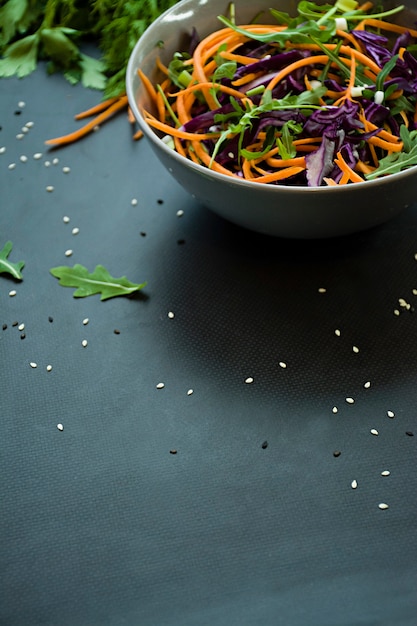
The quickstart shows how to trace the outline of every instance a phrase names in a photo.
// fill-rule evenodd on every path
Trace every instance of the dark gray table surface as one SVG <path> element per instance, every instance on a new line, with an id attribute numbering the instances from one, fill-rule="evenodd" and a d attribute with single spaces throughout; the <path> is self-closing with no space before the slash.
<path id="1" fill-rule="evenodd" d="M 0 399 L 1 405 L 0 625 L 10 626 L 414 626 L 417 622 L 416 507 L 417 303 L 417 204 L 383 227 L 341 239 L 317 242 L 285 241 L 249 232 L 226 222 L 194 202 L 159 165 L 145 141 L 132 142 L 132 129 L 122 114 L 83 141 L 56 151 L 45 150 L 44 140 L 78 127 L 72 115 L 100 100 L 100 94 L 70 85 L 60 76 L 48 77 L 42 68 L 28 78 L 0 81 L 0 196 L 0 249 L 8 239 L 14 243 L 10 261 L 25 260 L 22 283 L 0 274 Z M 100 301 L 99 296 L 77 299 L 48 272 L 52 266 L 76 264 L 105 266 L 113 275 L 148 284 L 141 296 Z M 35 124 L 18 138 L 28 121 Z"/>

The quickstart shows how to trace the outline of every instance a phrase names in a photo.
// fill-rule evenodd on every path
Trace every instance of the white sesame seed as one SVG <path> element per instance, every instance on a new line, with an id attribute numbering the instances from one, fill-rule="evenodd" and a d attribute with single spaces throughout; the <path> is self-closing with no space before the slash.
<path id="1" fill-rule="evenodd" d="M 251 377 L 249 377 L 245 379 L 245 383 L 248 384 L 250 384 L 254 382 L 254 379 Z"/>
<path id="2" fill-rule="evenodd" d="M 35 362 L 30 362 L 29 364 L 31 368 L 37 368 L 37 363 Z"/>
<path id="3" fill-rule="evenodd" d="M 53 371 L 52 370 L 52 365 L 48 364 L 46 367 L 47 372 Z"/>
<path id="4" fill-rule="evenodd" d="M 394 315 L 398 316 L 400 315 L 400 311 L 398 309 L 394 309 Z"/>
<path id="5" fill-rule="evenodd" d="M 32 128 L 34 126 L 34 122 L 32 121 L 28 121 L 27 123 L 26 121 L 25 127 L 30 128 Z"/>
<path id="6" fill-rule="evenodd" d="M 187 392 L 188 397 L 189 396 L 193 394 L 193 389 L 189 389 Z"/>
<path id="7" fill-rule="evenodd" d="M 168 313 L 168 318 L 173 319 L 175 316 L 174 312 L 170 311 Z"/>
<path id="8" fill-rule="evenodd" d="M 414 256 L 414 259 L 417 260 L 417 252 Z"/>
<path id="9" fill-rule="evenodd" d="M 21 128 L 21 132 L 25 134 L 29 132 L 29 128 L 25 126 Z"/>
<path id="10" fill-rule="evenodd" d="M 87 325 L 89 322 L 89 318 L 84 318 L 82 322 L 84 324 L 82 325 Z"/>
<path id="11" fill-rule="evenodd" d="M 65 165 L 62 169 L 63 173 L 70 173 L 71 170 L 70 167 L 66 166 Z"/>
<path id="12" fill-rule="evenodd" d="M 59 162 L 59 158 L 55 157 L 54 159 L 53 157 L 52 163 L 53 165 L 57 165 Z"/>
<path id="13" fill-rule="evenodd" d="M 352 404 L 354 403 L 354 399 L 352 397 L 348 397 L 347 396 L 346 401 L 348 404 Z"/>
<path id="14" fill-rule="evenodd" d="M 356 489 L 358 485 L 357 480 L 354 479 L 351 483 L 351 487 L 352 489 Z"/>
<path id="15" fill-rule="evenodd" d="M 87 347 L 88 343 L 86 339 L 83 339 L 81 343 L 82 347 Z"/>
<path id="16" fill-rule="evenodd" d="M 387 415 L 389 418 L 393 418 L 395 417 L 395 413 L 393 411 L 389 410 L 387 411 Z"/>
<path id="17" fill-rule="evenodd" d="M 380 503 L 378 506 L 379 509 L 384 510 L 388 509 L 389 507 L 389 505 L 385 503 Z"/>
<path id="18" fill-rule="evenodd" d="M 16 135 L 16 139 L 21 140 L 23 139 L 25 135 L 23 133 L 19 133 Z"/>
<path id="19" fill-rule="evenodd" d="M 26 105 L 27 104 L 23 101 L 19 101 L 17 105 L 20 108 L 24 108 Z"/>
<path id="20" fill-rule="evenodd" d="M 390 471 L 386 470 L 385 470 L 381 472 L 381 476 L 386 477 L 390 475 Z"/>
<path id="21" fill-rule="evenodd" d="M 0 154 L 2 154 L 6 152 L 6 148 L 7 147 L 3 146 L 1 147 L 0 148 Z"/>
<path id="22" fill-rule="evenodd" d="M 46 167 L 50 167 L 51 163 L 49 160 L 47 160 L 44 162 L 44 166 Z"/>
<path id="23" fill-rule="evenodd" d="M 42 153 L 38 152 L 39 153 L 35 153 L 33 156 L 34 159 L 37 160 L 41 159 L 43 155 Z"/>
<path id="24" fill-rule="evenodd" d="M 357 346 L 353 346 L 352 349 L 354 353 L 359 353 L 359 348 Z"/>
<path id="25" fill-rule="evenodd" d="M 318 292 L 321 293 L 326 293 L 327 289 L 322 287 L 318 289 Z"/>
<path id="26" fill-rule="evenodd" d="M 68 216 L 64 216 L 63 218 L 63 222 L 65 223 L 69 223 L 70 222 L 70 218 Z"/>
<path id="27" fill-rule="evenodd" d="M 279 361 L 279 366 L 284 369 L 288 366 L 287 365 L 286 363 L 281 361 L 280 363 Z"/>
<path id="28" fill-rule="evenodd" d="M 25 325 L 26 324 L 22 323 L 18 326 L 18 330 L 20 331 L 23 331 L 25 327 Z"/>
<path id="29" fill-rule="evenodd" d="M 59 431 L 63 431 L 64 429 L 64 428 L 63 424 L 59 423 L 57 424 L 57 428 Z"/>
<path id="30" fill-rule="evenodd" d="M 338 411 L 338 409 L 335 405 L 332 409 L 332 411 L 335 415 Z"/>
<path id="31" fill-rule="evenodd" d="M 176 213 L 177 217 L 182 217 L 184 213 L 184 211 L 180 209 L 180 211 L 179 209 Z"/>
<path id="32" fill-rule="evenodd" d="M 162 382 L 161 382 L 157 384 L 156 387 L 157 389 L 161 389 L 165 387 L 165 384 Z"/>
<path id="33" fill-rule="evenodd" d="M 28 158 L 26 155 L 21 155 L 20 157 L 20 161 L 23 162 L 27 162 Z"/>
<path id="34" fill-rule="evenodd" d="M 136 206 L 138 203 L 137 199 L 136 198 L 132 198 L 131 203 L 132 206 Z"/>
<path id="35" fill-rule="evenodd" d="M 17 296 L 15 295 L 17 294 L 16 290 L 11 290 L 8 295 L 11 297 Z"/>
<path id="36" fill-rule="evenodd" d="M 371 387 L 371 383 L 372 382 L 368 381 L 366 382 L 365 382 L 363 386 L 364 386 L 365 389 L 369 389 Z"/>
<path id="37" fill-rule="evenodd" d="M 234 154 L 233 152 L 229 152 L 228 155 L 229 158 L 232 159 L 234 158 Z"/>
<path id="38" fill-rule="evenodd" d="M 100 126 L 99 125 L 96 125 L 95 127 L 94 125 L 93 132 L 96 132 L 100 130 Z"/>
<path id="39" fill-rule="evenodd" d="M 339 337 L 341 336 L 341 331 L 338 329 L 335 330 L 335 335 Z"/>
<path id="40" fill-rule="evenodd" d="M 80 231 L 81 230 L 77 227 L 74 227 L 71 232 L 72 232 L 72 235 L 77 235 Z"/>
<path id="41" fill-rule="evenodd" d="M 413 295 L 417 295 L 417 289 L 413 289 L 412 291 Z"/>
<path id="42" fill-rule="evenodd" d="M 376 436 L 380 435 L 379 434 L 378 430 L 375 429 L 371 429 L 370 432 L 372 435 Z"/>
<path id="43" fill-rule="evenodd" d="M 50 185 L 49 184 L 46 188 L 46 191 L 49 192 L 53 192 L 54 190 L 54 186 Z"/>
<path id="44" fill-rule="evenodd" d="M 73 252 L 73 250 L 71 249 L 67 249 L 69 250 L 66 250 L 64 254 L 65 254 L 66 257 L 68 257 L 72 256 Z"/>
<path id="45" fill-rule="evenodd" d="M 15 163 L 11 163 L 8 165 L 8 169 L 10 170 L 15 169 L 16 165 Z"/>

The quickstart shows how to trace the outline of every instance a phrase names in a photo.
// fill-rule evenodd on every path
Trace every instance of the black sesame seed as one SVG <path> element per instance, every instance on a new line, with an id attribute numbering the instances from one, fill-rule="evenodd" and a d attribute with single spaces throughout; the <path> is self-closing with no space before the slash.
<path id="1" fill-rule="evenodd" d="M 406 435 L 412 437 L 414 436 L 414 433 L 411 431 L 406 431 Z"/>
<path id="2" fill-rule="evenodd" d="M 7 329 L 7 324 L 4 323 L 2 326 L 2 329 L 3 331 Z"/>
<path id="3" fill-rule="evenodd" d="M 159 204 L 163 204 L 164 202 L 164 200 L 162 199 L 158 199 L 157 202 Z"/>
<path id="4" fill-rule="evenodd" d="M 268 442 L 266 441 L 264 441 L 261 446 L 263 448 L 261 449 L 266 449 L 268 446 Z"/>
<path id="5" fill-rule="evenodd" d="M 15 110 L 14 113 L 16 115 L 21 115 L 22 111 L 20 110 Z"/>
<path id="6" fill-rule="evenodd" d="M 174 455 L 177 454 L 177 450 L 175 449 L 171 449 L 170 452 L 170 454 Z"/>
<path id="7" fill-rule="evenodd" d="M 26 334 L 25 333 L 21 333 L 20 337 L 22 340 L 26 338 Z"/>
<path id="8" fill-rule="evenodd" d="M 341 451 L 337 451 L 339 450 L 333 452 L 333 456 L 337 458 L 338 457 L 341 455 Z"/>
<path id="9" fill-rule="evenodd" d="M 12 324 L 13 328 L 14 327 L 18 326 L 19 322 L 18 321 L 14 321 Z"/>
<path id="10" fill-rule="evenodd" d="M 53 317 L 52 316 L 48 316 L 48 320 L 51 324 L 53 321 Z"/>
<path id="11" fill-rule="evenodd" d="M 182 245 L 185 244 L 185 239 L 179 239 L 177 242 L 178 245 Z"/>
<path id="12" fill-rule="evenodd" d="M 142 237 L 145 237 L 147 233 L 143 231 L 141 231 L 140 234 Z"/>
<path id="13" fill-rule="evenodd" d="M 114 329 L 114 334 L 118 335 L 120 334 L 120 330 L 118 329 Z"/>

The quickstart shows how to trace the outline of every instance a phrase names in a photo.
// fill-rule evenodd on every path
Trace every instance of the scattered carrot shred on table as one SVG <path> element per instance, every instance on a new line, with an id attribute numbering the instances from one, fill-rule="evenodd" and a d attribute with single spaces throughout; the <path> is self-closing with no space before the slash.
<path id="1" fill-rule="evenodd" d="M 75 120 L 82 120 L 92 116 L 96 116 L 80 128 L 68 134 L 45 141 L 45 144 L 53 147 L 57 147 L 76 142 L 90 133 L 94 131 L 97 127 L 111 119 L 115 115 L 124 110 L 127 111 L 128 120 L 132 124 L 135 122 L 133 114 L 129 106 L 127 95 L 123 94 L 122 96 L 109 98 L 90 108 L 75 115 Z M 143 134 L 140 129 L 133 134 L 133 139 L 137 140 L 141 138 Z"/>

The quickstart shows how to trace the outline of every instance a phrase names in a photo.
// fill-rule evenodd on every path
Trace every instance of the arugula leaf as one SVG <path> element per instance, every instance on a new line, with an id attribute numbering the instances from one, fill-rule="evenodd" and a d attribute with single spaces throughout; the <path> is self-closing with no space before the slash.
<path id="1" fill-rule="evenodd" d="M 417 164 L 417 130 L 409 131 L 403 124 L 400 128 L 400 134 L 403 141 L 403 151 L 399 152 L 394 152 L 379 160 L 379 167 L 369 174 L 364 177 L 368 180 L 372 180 L 385 175 L 397 173 Z"/>
<path id="2" fill-rule="evenodd" d="M 77 288 L 73 295 L 76 298 L 85 297 L 101 293 L 101 300 L 105 300 L 117 296 L 126 296 L 138 291 L 145 287 L 146 283 L 136 284 L 129 281 L 125 276 L 118 278 L 114 278 L 103 265 L 97 265 L 92 273 L 88 272 L 87 268 L 80 264 L 75 264 L 72 268 L 67 266 L 59 266 L 51 269 L 50 272 L 53 276 L 59 279 L 59 284 L 66 287 L 75 287 Z"/>
<path id="3" fill-rule="evenodd" d="M 17 280 L 24 280 L 21 272 L 25 264 L 24 261 L 14 263 L 8 260 L 8 257 L 12 249 L 13 245 L 11 241 L 7 241 L 0 253 L 0 273 L 7 273 Z"/>
<path id="4" fill-rule="evenodd" d="M 328 4 L 318 5 L 308 0 L 301 0 L 298 5 L 297 8 L 298 13 L 305 18 L 312 19 L 320 19 L 326 13 L 334 8 L 333 5 Z"/>
<path id="5" fill-rule="evenodd" d="M 300 25 L 297 20 L 295 25 L 291 22 L 285 30 L 272 33 L 253 33 L 235 25 L 224 16 L 218 16 L 218 18 L 224 25 L 249 38 L 254 39 L 263 43 L 278 43 L 283 47 L 288 40 L 294 43 L 311 43 L 311 37 L 312 35 L 321 42 L 327 42 L 332 38 L 336 30 L 335 22 L 333 21 L 330 26 L 322 29 L 316 21 L 311 20 L 302 22 Z"/>
<path id="6" fill-rule="evenodd" d="M 284 124 L 281 130 L 281 137 L 277 139 L 277 143 L 279 147 L 279 151 L 281 158 L 285 160 L 296 157 L 297 151 L 293 143 L 293 135 L 301 133 L 303 129 L 302 125 L 297 123 L 293 120 L 290 120 Z"/>

